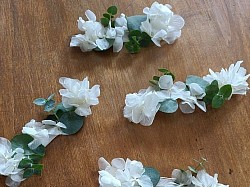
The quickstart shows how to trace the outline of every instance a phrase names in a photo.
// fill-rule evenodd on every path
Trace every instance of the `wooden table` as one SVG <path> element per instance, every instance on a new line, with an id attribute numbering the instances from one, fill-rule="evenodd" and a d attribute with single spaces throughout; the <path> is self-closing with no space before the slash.
<path id="1" fill-rule="evenodd" d="M 197 109 L 193 115 L 185 115 L 179 112 L 167 115 L 162 113 L 158 113 L 152 126 L 146 127 L 129 123 L 123 116 L 124 99 L 127 93 L 137 92 L 139 89 L 148 87 L 148 80 L 157 73 L 157 68 L 166 67 L 176 74 L 177 80 L 184 81 L 187 75 L 192 74 L 202 76 L 208 74 L 208 68 L 218 71 L 223 67 L 227 67 L 238 60 L 244 60 L 243 66 L 250 72 L 250 0 L 167 0 L 160 3 L 169 3 L 174 7 L 174 11 L 184 17 L 186 24 L 181 38 L 173 45 L 165 45 L 161 48 L 153 46 L 142 50 L 140 54 L 132 55 L 127 53 L 125 49 L 117 55 L 111 51 L 103 53 L 92 52 L 88 53 L 82 53 L 79 48 L 69 48 L 70 37 L 78 32 L 76 21 L 79 16 L 84 16 L 85 9 L 91 9 L 100 17 L 110 5 L 117 5 L 121 11 L 127 15 L 141 14 L 143 8 L 151 5 L 152 1 L 145 0 L 129 1 L 100 0 L 96 1 L 86 0 L 46 0 L 40 1 L 36 0 L 0 0 L 0 41 L 1 45 L 0 66 L 1 71 L 0 80 L 1 93 L 0 108 L 0 135 L 10 139 L 16 134 L 21 132 L 23 126 L 32 119 L 41 120 L 46 116 L 41 109 L 32 104 L 32 100 L 38 97 L 45 97 L 52 93 L 57 93 L 57 101 L 59 97 L 58 91 L 61 87 L 58 83 L 58 79 L 63 76 L 81 79 L 88 76 L 92 85 L 101 84 L 101 91 L 100 104 L 92 108 L 94 113 L 87 118 L 84 128 L 76 135 L 68 137 L 64 136 L 59 137 L 48 146 L 46 156 L 43 162 L 45 168 L 41 177 L 31 177 L 20 186 L 34 187 L 57 187 L 98 186 L 98 170 L 97 161 L 99 157 L 103 156 L 109 160 L 116 157 L 121 157 L 139 160 L 145 165 L 152 166 L 159 169 L 162 176 L 169 176 L 174 168 L 185 168 L 189 165 L 195 164 L 191 159 L 203 156 L 209 161 L 206 167 L 209 173 L 219 172 L 219 181 L 234 187 L 248 187 L 250 182 L 250 143 L 249 139 L 250 127 L 249 110 L 250 95 L 244 96 L 235 96 L 220 109 L 214 109 L 208 108 L 207 114 Z M 4 186 L 4 177 L 1 177 L 0 186 Z"/>

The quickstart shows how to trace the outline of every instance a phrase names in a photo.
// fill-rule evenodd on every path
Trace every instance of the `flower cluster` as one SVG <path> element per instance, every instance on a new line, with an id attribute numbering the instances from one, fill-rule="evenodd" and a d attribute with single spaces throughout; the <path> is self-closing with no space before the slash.
<path id="1" fill-rule="evenodd" d="M 103 18 L 100 19 L 100 22 L 97 21 L 96 16 L 91 10 L 87 10 L 85 14 L 88 20 L 86 21 L 81 17 L 79 17 L 78 22 L 78 29 L 83 33 L 75 35 L 71 38 L 70 47 L 79 47 L 84 52 L 93 51 L 91 50 L 102 51 L 107 50 L 113 46 L 113 52 L 119 52 L 122 48 L 124 43 L 129 52 L 134 53 L 138 52 L 141 47 L 146 47 L 152 42 L 159 47 L 161 46 L 161 41 L 164 41 L 171 45 L 175 40 L 181 36 L 181 30 L 185 23 L 182 17 L 174 14 L 171 10 L 172 8 L 169 4 L 165 5 L 154 2 L 149 9 L 149 7 L 144 8 L 143 13 L 146 15 L 138 15 L 127 17 L 122 13 L 119 18 L 114 19 L 114 17 L 118 11 L 116 6 L 112 6 L 107 9 L 107 13 L 103 13 Z"/>
<path id="2" fill-rule="evenodd" d="M 197 107 L 206 113 L 206 105 L 212 104 L 212 108 L 218 108 L 222 106 L 226 100 L 230 100 L 232 95 L 237 94 L 245 95 L 248 90 L 249 90 L 247 80 L 250 76 L 250 74 L 246 75 L 246 69 L 240 66 L 243 61 L 238 61 L 235 65 L 231 64 L 228 70 L 223 68 L 220 73 L 209 70 L 210 74 L 202 78 L 200 77 L 191 75 L 187 77 L 185 83 L 180 81 L 174 82 L 175 77 L 168 69 L 158 69 L 165 75 L 159 76 L 154 76 L 151 81 L 152 85 L 147 90 L 143 89 L 136 93 L 126 95 L 124 111 L 124 117 L 127 118 L 134 123 L 139 123 L 145 126 L 151 125 L 157 112 L 160 111 L 166 113 L 175 113 L 179 107 L 182 112 L 188 114 L 194 112 L 196 107 Z M 177 100 L 180 100 L 179 104 Z"/>
<path id="3" fill-rule="evenodd" d="M 160 173 L 156 169 L 149 167 L 144 167 L 142 163 L 138 161 L 134 160 L 127 159 L 126 161 L 122 158 L 116 158 L 111 161 L 111 164 L 107 162 L 104 158 L 100 157 L 98 161 L 99 169 L 100 169 L 99 174 L 99 181 L 100 187 L 179 187 L 183 186 L 192 187 L 229 187 L 229 185 L 224 185 L 219 183 L 217 177 L 218 179 L 218 173 L 211 177 L 204 168 L 198 171 L 190 166 L 186 172 L 185 170 L 175 169 L 173 170 L 171 178 L 164 177 L 160 177 Z M 199 163 L 197 168 L 201 166 L 203 167 L 203 163 L 205 159 Z"/>
<path id="4" fill-rule="evenodd" d="M 54 139 L 59 135 L 68 135 L 76 133 L 80 130 L 83 125 L 84 116 L 85 117 L 91 114 L 90 105 L 97 105 L 99 102 L 98 98 L 100 94 L 100 90 L 99 85 L 95 85 L 90 90 L 88 78 L 86 78 L 82 81 L 63 77 L 59 79 L 59 81 L 65 89 L 59 91 L 62 96 L 62 103 L 56 104 L 53 94 L 46 99 L 42 98 L 35 99 L 34 102 L 36 105 L 44 107 L 44 111 L 49 112 L 47 119 L 37 122 L 33 119 L 24 126 L 21 134 L 14 136 L 10 141 L 4 138 L 0 137 L 0 175 L 7 176 L 6 181 L 6 185 L 12 187 L 17 187 L 24 180 L 34 175 L 41 175 L 43 166 L 40 162 L 45 154 L 45 147 Z"/>

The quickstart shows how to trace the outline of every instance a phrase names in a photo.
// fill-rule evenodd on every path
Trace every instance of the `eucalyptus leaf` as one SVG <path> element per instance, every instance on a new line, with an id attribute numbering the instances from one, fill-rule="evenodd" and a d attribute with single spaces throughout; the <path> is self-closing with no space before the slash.
<path id="1" fill-rule="evenodd" d="M 84 123 L 84 117 L 78 115 L 73 111 L 67 111 L 69 112 L 65 112 L 60 118 L 59 121 L 63 123 L 67 128 L 66 129 L 62 128 L 62 131 L 67 134 L 69 135 L 77 133 L 82 127 Z"/>
<path id="2" fill-rule="evenodd" d="M 209 84 L 208 82 L 204 80 L 200 77 L 192 75 L 188 75 L 190 76 L 187 76 L 186 81 L 186 85 L 190 85 L 191 83 L 195 83 L 199 85 L 204 91 L 205 89 Z"/>
<path id="3" fill-rule="evenodd" d="M 31 135 L 25 134 L 21 134 L 14 136 L 11 140 L 11 145 L 13 150 L 17 148 L 22 148 L 24 150 L 24 154 L 26 155 L 30 155 L 34 154 L 43 155 L 45 154 L 45 147 L 41 145 L 37 147 L 37 148 L 33 150 L 28 147 L 28 145 L 32 140 L 33 142 L 33 137 L 29 136 Z"/>
<path id="4" fill-rule="evenodd" d="M 41 106 L 45 105 L 47 100 L 43 98 L 38 98 L 34 100 L 33 103 L 39 106 Z"/>
<path id="5" fill-rule="evenodd" d="M 191 172 L 196 173 L 197 173 L 197 170 L 194 168 L 190 166 L 188 166 L 188 168 Z"/>
<path id="6" fill-rule="evenodd" d="M 53 100 L 48 100 L 44 106 L 44 111 L 49 112 L 53 110 L 55 106 L 55 101 Z"/>
<path id="7" fill-rule="evenodd" d="M 166 113 L 172 113 L 176 112 L 178 108 L 178 104 L 176 100 L 168 99 L 163 102 L 161 104 L 159 111 Z"/>
<path id="8" fill-rule="evenodd" d="M 33 163 L 33 161 L 27 158 L 22 159 L 19 163 L 18 168 L 21 169 L 31 167 L 31 166 Z"/>
<path id="9" fill-rule="evenodd" d="M 232 93 L 232 87 L 229 83 L 228 85 L 225 85 L 221 87 L 218 94 L 222 96 L 223 96 L 224 99 L 228 99 L 231 95 Z"/>
<path id="10" fill-rule="evenodd" d="M 224 96 L 216 95 L 213 97 L 212 104 L 212 108 L 219 108 L 224 104 L 225 100 L 223 97 Z"/>
<path id="11" fill-rule="evenodd" d="M 140 30 L 141 32 L 140 27 L 142 22 L 146 21 L 147 17 L 146 15 L 137 15 L 133 16 L 127 17 L 127 23 L 129 31 L 136 30 Z"/>
<path id="12" fill-rule="evenodd" d="M 143 174 L 143 175 L 147 175 L 151 180 L 153 184 L 154 187 L 157 185 L 160 179 L 160 175 L 159 170 L 158 172 L 155 168 L 149 167 L 144 167 L 145 171 Z"/>
<path id="13" fill-rule="evenodd" d="M 51 94 L 48 98 L 47 100 L 54 100 L 54 98 L 55 94 Z"/>

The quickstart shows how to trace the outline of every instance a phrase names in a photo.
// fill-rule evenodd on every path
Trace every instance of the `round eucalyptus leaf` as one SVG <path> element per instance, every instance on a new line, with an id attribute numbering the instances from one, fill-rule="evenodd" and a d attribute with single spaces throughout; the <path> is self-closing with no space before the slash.
<path id="1" fill-rule="evenodd" d="M 160 175 L 159 170 L 158 172 L 155 168 L 151 167 L 144 167 L 145 171 L 143 174 L 143 175 L 147 175 L 151 180 L 153 184 L 154 187 L 157 185 L 160 179 Z"/>
<path id="2" fill-rule="evenodd" d="M 78 115 L 73 111 L 69 111 L 65 112 L 60 118 L 59 121 L 64 124 L 67 128 L 66 129 L 62 128 L 61 129 L 63 132 L 69 135 L 77 133 L 82 127 L 84 123 L 84 117 Z"/>
<path id="3" fill-rule="evenodd" d="M 176 100 L 168 99 L 163 102 L 161 104 L 159 111 L 166 113 L 172 113 L 176 112 L 178 108 L 178 104 Z"/>

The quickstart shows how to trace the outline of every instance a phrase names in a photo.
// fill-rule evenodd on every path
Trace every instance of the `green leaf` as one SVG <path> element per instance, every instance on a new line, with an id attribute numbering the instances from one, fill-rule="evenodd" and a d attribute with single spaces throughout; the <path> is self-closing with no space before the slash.
<path id="1" fill-rule="evenodd" d="M 31 167 L 31 166 L 33 163 L 33 161 L 29 159 L 25 158 L 23 159 L 19 162 L 18 168 L 21 169 Z"/>
<path id="2" fill-rule="evenodd" d="M 129 35 L 129 36 L 131 40 L 132 36 L 136 36 L 136 38 L 140 37 L 141 35 L 141 31 L 137 30 L 134 30 L 130 32 Z"/>
<path id="3" fill-rule="evenodd" d="M 149 84 L 150 83 L 154 85 L 157 86 L 158 84 L 156 80 L 149 80 Z"/>
<path id="4" fill-rule="evenodd" d="M 232 92 L 232 86 L 228 84 L 229 85 L 225 85 L 220 88 L 218 95 L 224 96 L 222 97 L 225 99 L 227 99 L 231 96 Z"/>
<path id="5" fill-rule="evenodd" d="M 45 112 L 49 112 L 53 110 L 55 106 L 55 101 L 53 100 L 48 100 L 44 106 L 44 110 Z"/>
<path id="6" fill-rule="evenodd" d="M 110 6 L 107 10 L 108 13 L 112 15 L 116 15 L 118 10 L 116 6 Z"/>
<path id="7" fill-rule="evenodd" d="M 178 108 L 178 104 L 176 100 L 168 99 L 163 102 L 161 104 L 159 111 L 166 113 L 172 113 L 176 112 Z"/>
<path id="8" fill-rule="evenodd" d="M 105 13 L 104 12 L 103 17 L 106 18 L 110 20 L 112 15 L 108 14 L 109 13 Z"/>
<path id="9" fill-rule="evenodd" d="M 149 167 L 144 167 L 145 171 L 143 174 L 143 175 L 147 175 L 151 180 L 153 184 L 154 187 L 157 185 L 160 179 L 160 175 L 159 170 L 158 172 L 155 168 Z"/>
<path id="10" fill-rule="evenodd" d="M 51 94 L 48 98 L 47 100 L 54 100 L 54 98 L 55 94 Z"/>
<path id="11" fill-rule="evenodd" d="M 33 154 L 31 155 L 29 155 L 28 154 L 27 159 L 32 160 L 33 164 L 34 162 L 35 164 L 40 162 L 44 156 L 45 155 Z"/>
<path id="12" fill-rule="evenodd" d="M 147 34 L 147 33 L 143 32 L 141 34 L 141 39 L 139 41 L 141 47 L 146 47 L 151 43 L 152 43 L 151 37 Z"/>
<path id="13" fill-rule="evenodd" d="M 70 135 L 73 134 L 77 133 L 82 127 L 84 123 L 84 117 L 78 115 L 73 111 L 67 111 L 69 112 L 65 112 L 60 118 L 59 121 L 63 123 L 67 128 L 66 129 L 62 128 L 62 131 L 65 133 Z"/>
<path id="14" fill-rule="evenodd" d="M 105 17 L 103 18 L 101 18 L 101 22 L 104 27 L 107 27 L 109 24 L 109 19 Z"/>
<path id="15" fill-rule="evenodd" d="M 32 165 L 34 166 L 31 166 L 35 168 L 28 168 L 24 170 L 23 178 L 28 178 L 32 176 L 33 175 L 41 175 L 41 174 L 43 167 L 42 165 L 36 166 Z"/>
<path id="16" fill-rule="evenodd" d="M 43 98 L 38 98 L 36 99 L 32 102 L 36 105 L 41 106 L 45 105 L 47 100 Z"/>
<path id="17" fill-rule="evenodd" d="M 28 147 L 28 145 L 32 140 L 33 142 L 33 137 L 29 136 L 31 135 L 25 134 L 21 134 L 14 136 L 11 140 L 11 145 L 13 150 L 17 148 L 22 148 L 24 150 L 24 154 L 26 155 L 30 155 L 35 154 L 43 155 L 45 154 L 45 150 L 44 146 L 41 145 L 37 148 L 33 150 Z"/>
<path id="18" fill-rule="evenodd" d="M 153 76 L 153 80 L 159 81 L 160 77 L 158 76 Z"/>
<path id="19" fill-rule="evenodd" d="M 199 85 L 204 91 L 209 84 L 208 82 L 204 80 L 200 77 L 192 75 L 188 75 L 190 76 L 187 76 L 186 81 L 186 85 L 190 85 L 191 83 L 195 83 Z"/>
<path id="20" fill-rule="evenodd" d="M 212 108 L 219 108 L 224 104 L 225 100 L 223 97 L 224 96 L 216 95 L 215 95 L 212 100 Z"/>
<path id="21" fill-rule="evenodd" d="M 125 43 L 125 46 L 127 50 L 131 53 L 138 53 L 140 50 L 141 49 L 139 44 L 138 43 L 133 41 L 128 41 L 130 42 Z"/>
<path id="22" fill-rule="evenodd" d="M 129 31 L 136 30 L 140 30 L 141 23 L 145 21 L 146 21 L 147 17 L 146 15 L 137 15 L 133 16 L 127 17 L 127 23 Z"/>
<path id="23" fill-rule="evenodd" d="M 203 100 L 204 100 L 205 103 L 208 104 L 212 103 L 212 101 L 214 97 L 219 91 L 218 81 L 216 80 L 214 80 L 211 84 L 206 87 L 205 90 L 206 95 Z"/>
<path id="24" fill-rule="evenodd" d="M 188 168 L 191 172 L 196 173 L 197 173 L 197 170 L 194 168 L 190 166 L 188 166 Z"/>
<path id="25" fill-rule="evenodd" d="M 157 70 L 163 73 L 168 73 L 170 71 L 168 69 L 164 68 L 160 68 Z"/>

